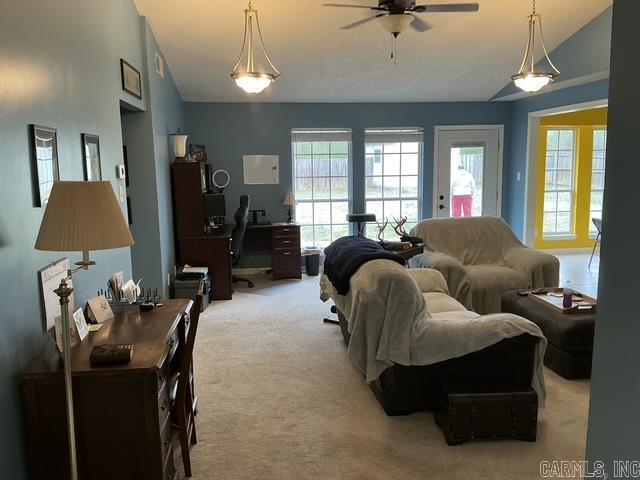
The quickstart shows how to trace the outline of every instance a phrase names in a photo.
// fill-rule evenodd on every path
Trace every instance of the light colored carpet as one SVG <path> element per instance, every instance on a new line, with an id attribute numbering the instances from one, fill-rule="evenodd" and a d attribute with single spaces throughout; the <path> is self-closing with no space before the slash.
<path id="1" fill-rule="evenodd" d="M 200 400 L 197 421 L 199 443 L 192 448 L 193 479 L 197 480 L 222 479 L 457 479 L 461 478 L 514 479 L 539 479 L 539 461 L 552 459 L 583 460 L 590 384 L 586 381 L 567 381 L 547 370 L 548 403 L 540 413 L 538 441 L 534 443 L 513 441 L 473 442 L 454 447 L 447 446 L 430 413 L 419 413 L 404 417 L 387 417 L 349 359 L 337 325 L 324 324 L 321 319 L 329 314 L 329 306 L 318 299 L 318 276 L 290 281 L 272 281 L 263 276 L 256 278 L 256 288 L 239 287 L 232 300 L 211 304 L 201 318 L 195 352 L 196 390 Z"/>

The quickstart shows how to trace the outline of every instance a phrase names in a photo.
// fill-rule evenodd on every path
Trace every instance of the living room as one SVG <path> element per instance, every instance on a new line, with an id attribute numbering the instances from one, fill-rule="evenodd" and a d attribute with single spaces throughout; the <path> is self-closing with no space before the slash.
<path id="1" fill-rule="evenodd" d="M 553 478 L 555 462 L 574 462 L 574 477 L 618 473 L 640 461 L 634 442 L 638 421 L 634 408 L 640 398 L 632 304 L 636 287 L 626 279 L 638 262 L 632 253 L 634 234 L 634 120 L 638 107 L 635 19 L 640 7 L 634 0 L 464 1 L 451 12 L 451 2 L 340 2 L 255 0 L 251 2 L 114 0 L 48 2 L 28 0 L 4 6 L 0 32 L 0 199 L 0 262 L 5 300 L 0 308 L 1 468 L 6 478 L 72 478 L 75 463 L 81 478 L 97 478 L 123 459 L 147 458 L 137 447 L 118 453 L 127 435 L 140 446 L 152 438 L 133 424 L 149 409 L 136 410 L 131 400 L 108 411 L 87 408 L 105 392 L 76 383 L 96 372 L 74 370 L 80 352 L 119 329 L 101 328 L 70 349 L 72 367 L 56 345 L 55 317 L 64 317 L 55 294 L 43 295 L 43 271 L 52 265 L 82 263 L 73 277 L 75 311 L 104 293 L 111 278 L 141 279 L 150 313 L 112 305 L 118 321 L 118 308 L 167 317 L 177 303 L 181 266 L 208 267 L 212 301 L 200 315 L 192 359 L 193 424 L 198 427 L 197 443 L 187 448 L 192 478 L 463 478 Z M 406 415 L 387 415 L 384 392 L 366 372 L 377 363 L 356 360 L 360 339 L 353 337 L 357 309 L 326 285 L 327 271 L 314 276 L 314 260 L 324 260 L 323 248 L 359 231 L 355 214 L 376 214 L 364 227 L 364 236 L 389 243 L 421 237 L 423 251 L 410 259 L 408 271 L 395 263 L 376 273 L 371 261 L 351 277 L 352 298 L 368 289 L 399 291 L 396 310 L 469 320 L 499 314 L 540 338 L 524 368 L 538 399 L 533 441 L 478 441 L 449 446 L 431 408 Z M 47 226 L 65 222 L 51 189 L 85 183 L 102 179 L 111 208 L 90 216 L 96 196 L 88 196 L 86 217 L 104 238 L 122 236 L 109 247 L 65 248 Z M 456 241 L 461 251 L 543 251 L 545 267 L 514 252 L 515 271 L 532 273 L 522 286 L 513 275 L 503 290 L 472 289 L 473 267 L 457 284 L 451 268 L 433 261 L 430 250 L 452 254 Z M 517 297 L 503 310 L 501 293 L 568 286 L 598 302 L 586 341 L 582 331 L 565 336 L 577 318 L 563 313 L 547 327 Z M 186 475 L 185 448 L 178 440 L 179 421 L 169 414 L 171 425 L 153 433 L 154 442 L 163 445 L 160 432 L 177 431 L 171 447 L 157 447 L 158 470 L 139 460 L 135 478 L 176 478 Z M 180 207 L 179 169 L 206 169 L 212 191 L 196 195 L 199 206 L 215 213 L 197 216 L 198 234 L 180 235 L 180 228 L 196 209 Z M 258 94 L 241 89 L 248 44 L 271 78 Z M 125 417 L 131 421 L 118 441 L 92 450 L 86 442 L 101 426 Z M 529 69 L 547 74 L 543 88 L 527 93 L 510 78 Z M 478 217 L 500 217 L 500 224 L 450 233 L 436 221 L 476 222 Z M 26 386 L 57 377 L 51 405 Z M 252 219 L 234 243 L 235 210 L 244 204 Z M 182 338 L 168 353 L 182 358 L 188 345 L 184 316 L 178 316 Z M 147 350 L 134 336 L 111 343 L 134 344 L 131 371 Z M 495 327 L 490 342 L 458 354 L 471 354 L 515 334 Z M 33 438 L 34 427 L 53 417 L 56 435 Z M 382 311 L 377 296 L 361 306 L 372 319 Z M 28 374 L 43 359 L 51 363 L 51 376 Z M 189 247 L 204 228 L 209 228 L 210 246 Z M 292 265 L 283 244 L 299 242 Z M 463 168 L 468 191 L 456 194 Z M 76 404 L 75 426 L 69 424 L 69 402 Z M 68 431 L 74 431 L 78 450 L 68 444 Z M 440 362 L 427 355 L 419 368 Z M 545 50 L 536 15 L 543 19 Z M 121 470 L 117 478 L 131 478 L 133 470 Z M 126 365 L 104 370 L 122 375 Z M 526 51 L 532 27 L 536 44 Z M 58 458 L 64 466 L 60 471 L 48 460 Z M 168 471 L 166 450 L 175 457 Z M 413 297 L 398 285 L 412 285 Z M 415 364 L 389 360 L 395 367 Z M 546 354 L 535 349 L 547 341 Z M 321 320 L 342 320 L 342 327 Z"/>

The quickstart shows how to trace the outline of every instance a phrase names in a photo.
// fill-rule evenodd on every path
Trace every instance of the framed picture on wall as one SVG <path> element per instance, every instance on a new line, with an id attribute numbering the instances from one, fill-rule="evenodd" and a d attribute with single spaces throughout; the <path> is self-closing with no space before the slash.
<path id="1" fill-rule="evenodd" d="M 121 67 L 122 89 L 140 99 L 142 99 L 142 95 L 141 78 L 140 72 L 136 69 L 130 64 L 123 59 L 121 59 Z"/>
<path id="2" fill-rule="evenodd" d="M 84 175 L 85 180 L 90 181 L 98 181 L 102 180 L 99 138 L 97 135 L 93 135 L 84 133 L 81 135 L 82 140 Z"/>
<path id="3" fill-rule="evenodd" d="M 33 177 L 35 193 L 34 198 L 36 207 L 41 207 L 46 205 L 48 201 L 54 181 L 59 180 L 58 152 L 57 147 L 57 130 L 53 128 L 35 125 L 31 125 L 31 138 Z"/>

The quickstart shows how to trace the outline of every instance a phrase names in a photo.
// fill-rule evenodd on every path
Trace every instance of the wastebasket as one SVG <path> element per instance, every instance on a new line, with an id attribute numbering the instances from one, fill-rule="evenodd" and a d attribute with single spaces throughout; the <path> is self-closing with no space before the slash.
<path id="1" fill-rule="evenodd" d="M 320 259 L 320 255 L 321 251 L 319 248 L 307 248 L 304 253 L 305 259 L 305 264 L 306 274 L 310 276 L 315 276 L 319 274 Z"/>

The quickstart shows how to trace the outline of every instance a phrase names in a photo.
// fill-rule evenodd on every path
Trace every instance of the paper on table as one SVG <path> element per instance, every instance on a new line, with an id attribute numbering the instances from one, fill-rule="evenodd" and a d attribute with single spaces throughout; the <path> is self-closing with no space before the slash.
<path id="1" fill-rule="evenodd" d="M 104 321 L 112 319 L 114 316 L 113 312 L 105 296 L 101 295 L 93 298 L 88 301 L 90 315 L 93 320 L 98 323 L 103 323 Z"/>
<path id="2" fill-rule="evenodd" d="M 140 294 L 140 288 L 141 278 L 136 285 L 132 280 L 128 280 L 122 287 L 122 292 L 127 300 L 130 304 L 134 303 Z"/>
<path id="3" fill-rule="evenodd" d="M 56 343 L 60 352 L 64 351 L 63 333 L 62 322 L 61 316 L 60 315 L 55 318 L 55 323 L 54 327 L 55 331 Z M 69 322 L 69 337 L 70 347 L 73 347 L 79 343 L 78 333 L 75 326 L 75 322 Z"/>
<path id="4" fill-rule="evenodd" d="M 88 330 L 87 325 L 82 308 L 80 308 L 74 312 L 73 317 L 75 325 L 80 341 L 84 340 L 88 334 Z"/>

